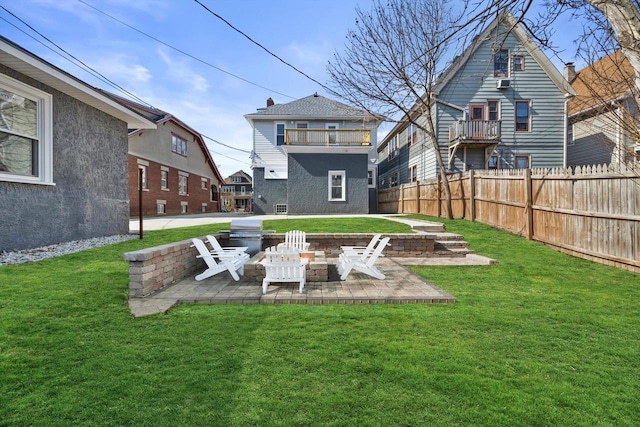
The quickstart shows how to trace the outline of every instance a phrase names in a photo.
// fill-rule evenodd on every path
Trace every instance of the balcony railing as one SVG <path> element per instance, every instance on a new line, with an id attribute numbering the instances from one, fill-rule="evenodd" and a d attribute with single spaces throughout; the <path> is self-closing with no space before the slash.
<path id="1" fill-rule="evenodd" d="M 285 143 L 289 145 L 371 145 L 371 129 L 285 129 Z"/>
<path id="2" fill-rule="evenodd" d="M 497 120 L 474 120 L 468 121 L 464 120 L 460 120 L 449 126 L 449 143 L 466 142 L 483 142 L 490 141 L 499 142 L 501 138 L 501 121 Z"/>

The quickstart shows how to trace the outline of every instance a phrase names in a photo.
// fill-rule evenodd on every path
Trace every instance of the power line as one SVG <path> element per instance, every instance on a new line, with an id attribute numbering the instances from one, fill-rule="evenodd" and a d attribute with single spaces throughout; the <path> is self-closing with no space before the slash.
<path id="1" fill-rule="evenodd" d="M 308 79 L 314 82 L 319 85 L 330 93 L 335 93 L 334 91 L 302 71 L 286 61 L 281 58 L 276 54 L 272 52 L 268 49 L 258 42 L 254 40 L 244 32 L 237 28 L 228 21 L 218 14 L 214 12 L 198 0 L 193 0 L 211 14 L 222 21 L 226 24 L 231 28 L 242 35 L 254 44 L 256 45 L 284 64 L 291 68 Z"/>
<path id="2" fill-rule="evenodd" d="M 241 77 L 218 67 L 195 56 L 190 54 L 163 41 L 138 29 L 115 17 L 87 3 L 83 0 L 77 0 L 81 3 L 108 17 L 117 22 L 149 38 L 167 47 L 180 53 L 201 63 L 240 80 L 260 88 L 294 100 L 294 97 L 282 93 L 266 87 Z"/>
<path id="3" fill-rule="evenodd" d="M 82 69 L 112 87 L 126 94 L 145 105 L 152 108 L 156 107 L 123 88 L 100 73 L 67 51 L 10 11 L 0 4 L 0 7 L 16 19 L 21 22 L 31 30 L 66 54 L 68 57 L 63 55 L 59 52 L 48 46 L 11 22 L 0 16 L 0 19 L 4 21 L 57 55 L 70 62 L 74 65 Z M 227 148 L 250 154 L 250 151 L 237 148 L 223 143 L 206 135 L 200 134 L 203 137 Z M 222 156 L 243 163 L 247 163 L 222 154 L 216 153 Z"/>
<path id="4" fill-rule="evenodd" d="M 79 59 L 45 36 L 23 20 L 7 9 L 4 6 L 0 5 L 1 8 L 41 37 L 50 43 L 58 49 L 77 62 L 75 63 L 71 60 L 35 38 L 5 19 L 0 18 L 53 52 L 77 66 L 83 69 L 91 74 L 95 77 L 146 105 L 152 106 L 146 102 L 109 79 Z M 77 63 L 81 64 L 81 66 L 77 64 Z"/>

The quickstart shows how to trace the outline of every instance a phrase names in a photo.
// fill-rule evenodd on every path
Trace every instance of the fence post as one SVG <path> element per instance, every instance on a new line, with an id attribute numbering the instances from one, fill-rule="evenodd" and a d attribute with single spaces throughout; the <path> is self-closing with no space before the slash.
<path id="1" fill-rule="evenodd" d="M 441 217 L 441 178 L 439 174 L 438 173 L 437 180 L 437 184 L 436 182 L 437 187 L 436 191 L 437 197 L 437 217 Z"/>
<path id="2" fill-rule="evenodd" d="M 399 193 L 398 210 L 399 212 L 397 213 L 404 213 L 404 199 L 403 185 L 405 184 L 400 184 L 400 186 L 398 188 Z"/>
<path id="3" fill-rule="evenodd" d="M 527 168 L 524 172 L 525 198 L 526 235 L 527 240 L 532 240 L 534 232 L 533 227 L 533 220 L 532 197 L 532 184 L 531 169 Z"/>
<path id="4" fill-rule="evenodd" d="M 475 221 L 475 176 L 474 171 L 472 168 L 469 172 L 469 199 L 470 207 L 469 211 L 470 215 L 470 221 Z"/>

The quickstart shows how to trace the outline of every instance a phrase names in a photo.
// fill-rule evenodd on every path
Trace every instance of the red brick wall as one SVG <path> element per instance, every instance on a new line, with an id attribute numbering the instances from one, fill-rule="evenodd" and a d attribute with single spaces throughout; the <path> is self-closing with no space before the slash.
<path id="1" fill-rule="evenodd" d="M 129 183 L 130 215 L 137 217 L 139 213 L 138 166 L 138 159 L 148 162 L 147 171 L 147 189 L 143 190 L 143 216 L 158 216 L 157 200 L 166 200 L 166 210 L 165 215 L 174 215 L 182 213 L 181 202 L 188 202 L 187 214 L 202 213 L 202 202 L 207 204 L 206 212 L 219 212 L 219 203 L 210 201 L 211 191 L 210 186 L 217 184 L 207 178 L 207 189 L 201 189 L 201 176 L 189 172 L 187 196 L 178 194 L 179 169 L 169 166 L 168 179 L 168 190 L 161 190 L 161 166 L 166 166 L 137 156 L 129 155 L 128 167 Z"/>

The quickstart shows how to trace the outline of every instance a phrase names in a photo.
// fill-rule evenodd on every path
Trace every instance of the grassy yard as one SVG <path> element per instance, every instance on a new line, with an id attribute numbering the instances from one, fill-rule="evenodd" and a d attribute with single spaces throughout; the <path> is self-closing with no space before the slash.
<path id="1" fill-rule="evenodd" d="M 454 305 L 180 305 L 166 314 L 133 319 L 127 308 L 128 275 L 121 253 L 229 228 L 228 224 L 146 232 L 144 241 L 137 240 L 30 264 L 0 267 L 0 426 L 134 425 L 139 426 L 184 425 L 286 425 L 381 426 L 436 425 L 640 426 L 640 276 L 560 254 L 543 246 L 477 223 L 446 221 L 447 230 L 463 234 L 477 253 L 499 259 L 499 265 L 478 267 L 421 267 L 414 270 L 458 298 Z M 405 232 L 403 225 L 376 219 L 266 220 L 263 228 L 281 232 L 296 228 L 311 232 Z"/>

